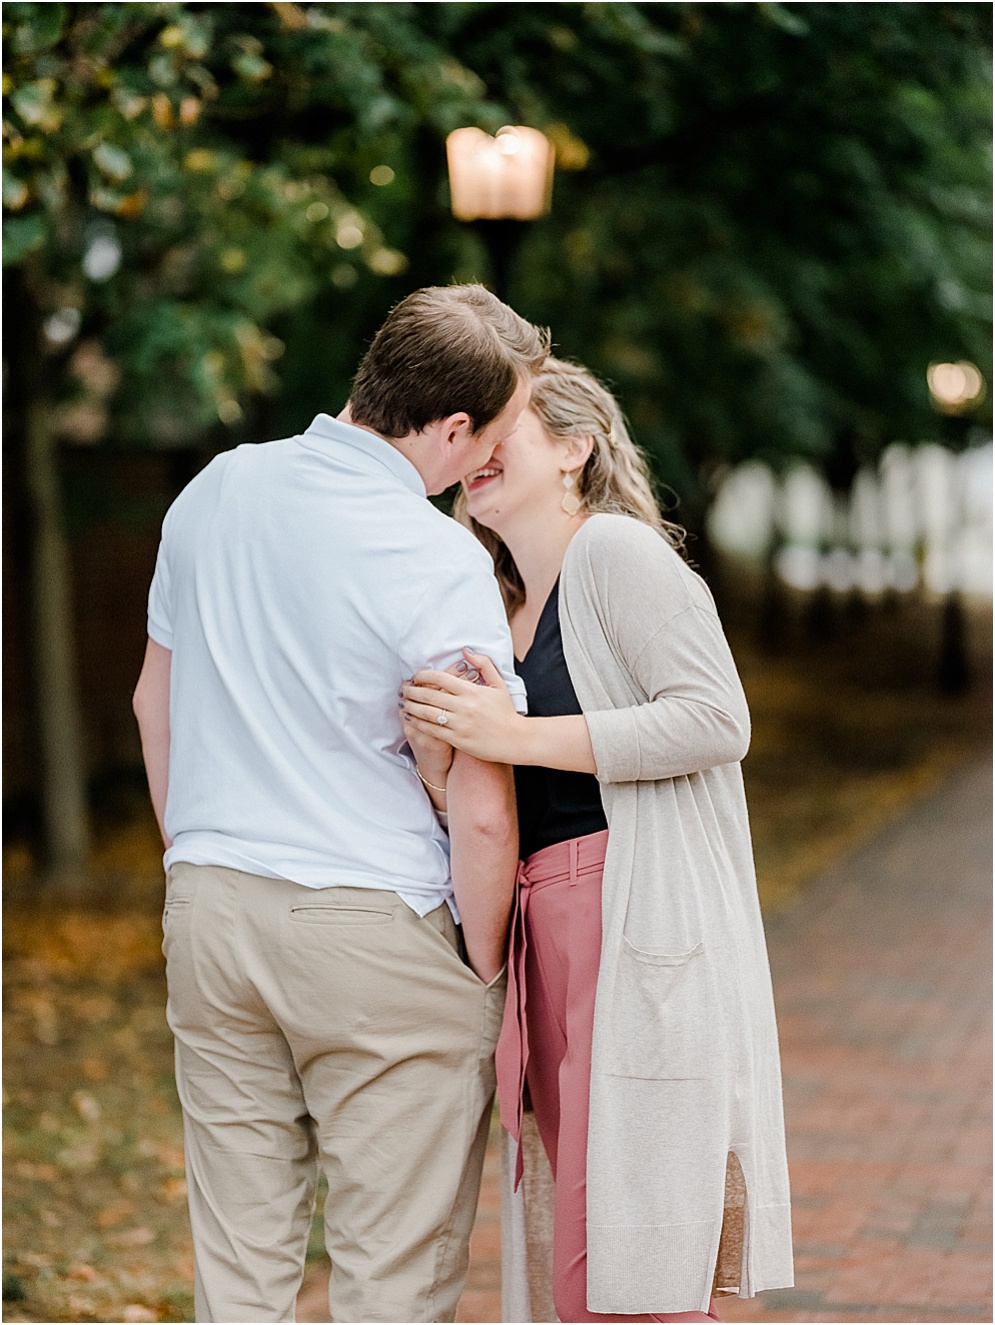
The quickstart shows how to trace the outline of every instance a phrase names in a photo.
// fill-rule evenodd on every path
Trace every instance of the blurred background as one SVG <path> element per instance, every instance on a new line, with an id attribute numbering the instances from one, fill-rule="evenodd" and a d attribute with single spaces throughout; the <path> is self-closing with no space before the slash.
<path id="1" fill-rule="evenodd" d="M 992 560 L 991 8 L 972 3 L 5 4 L 3 12 L 4 260 L 3 785 L 7 971 L 5 1309 L 8 1319 L 187 1319 L 192 1301 L 182 1151 L 157 942 L 162 870 L 129 700 L 145 650 L 145 602 L 164 512 L 179 490 L 221 449 L 303 431 L 317 411 L 339 412 L 362 352 L 390 306 L 417 286 L 479 279 L 553 334 L 558 353 L 590 365 L 618 394 L 671 516 L 690 529 L 690 555 L 715 592 L 750 698 L 756 733 L 745 767 L 765 914 L 774 925 L 818 877 L 971 762 L 990 740 Z M 983 1315 L 904 1315 L 880 1319 L 983 1319 Z"/>

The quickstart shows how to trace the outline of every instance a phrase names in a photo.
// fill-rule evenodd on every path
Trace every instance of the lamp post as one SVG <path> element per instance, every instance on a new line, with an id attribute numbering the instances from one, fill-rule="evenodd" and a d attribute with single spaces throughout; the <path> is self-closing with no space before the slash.
<path id="1" fill-rule="evenodd" d="M 940 691 L 949 694 L 960 694 L 970 688 L 971 672 L 967 651 L 965 610 L 955 569 L 944 593 L 937 678 Z M 967 414 L 985 396 L 985 381 L 974 363 L 962 361 L 955 363 L 931 363 L 927 372 L 927 383 L 934 406 L 943 414 L 954 417 Z M 949 545 L 953 514 L 951 510 L 947 526 L 942 531 L 943 543 Z"/>
<path id="2" fill-rule="evenodd" d="M 475 127 L 458 128 L 447 136 L 447 151 L 452 211 L 457 220 L 474 224 L 487 249 L 496 293 L 501 297 L 507 296 L 513 260 L 524 232 L 524 224 L 549 211 L 554 167 L 554 147 L 542 132 L 523 126 L 504 126 L 494 137 Z"/>

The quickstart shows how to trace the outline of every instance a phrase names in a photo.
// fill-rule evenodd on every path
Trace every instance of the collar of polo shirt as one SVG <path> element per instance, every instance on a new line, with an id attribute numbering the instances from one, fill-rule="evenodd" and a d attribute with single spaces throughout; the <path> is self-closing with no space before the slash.
<path id="1" fill-rule="evenodd" d="M 406 486 L 422 498 L 427 496 L 426 486 L 417 468 L 396 447 L 374 432 L 320 412 L 300 439 L 303 445 L 322 451 L 330 444 L 336 447 L 345 446 L 353 448 L 365 462 L 363 468 L 379 467 L 387 470 Z"/>

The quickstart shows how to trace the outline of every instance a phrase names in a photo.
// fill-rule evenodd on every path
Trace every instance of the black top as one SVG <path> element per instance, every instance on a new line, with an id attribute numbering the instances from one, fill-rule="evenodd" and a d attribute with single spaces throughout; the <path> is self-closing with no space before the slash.
<path id="1" fill-rule="evenodd" d="M 523 859 L 544 847 L 607 829 L 598 781 L 593 774 L 531 766 L 516 766 L 515 779 L 520 838 L 520 854 Z M 558 581 L 550 594 L 540 616 L 533 642 L 524 659 L 515 661 L 515 670 L 526 684 L 529 716 L 540 717 L 582 713 L 564 658 L 558 611 Z"/>

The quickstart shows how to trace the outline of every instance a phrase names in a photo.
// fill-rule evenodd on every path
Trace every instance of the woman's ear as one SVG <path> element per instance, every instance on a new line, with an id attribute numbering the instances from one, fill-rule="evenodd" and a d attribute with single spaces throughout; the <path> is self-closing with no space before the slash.
<path id="1" fill-rule="evenodd" d="M 566 471 L 579 473 L 586 463 L 592 453 L 594 446 L 593 436 L 589 434 L 581 434 L 563 440 L 563 466 Z"/>

